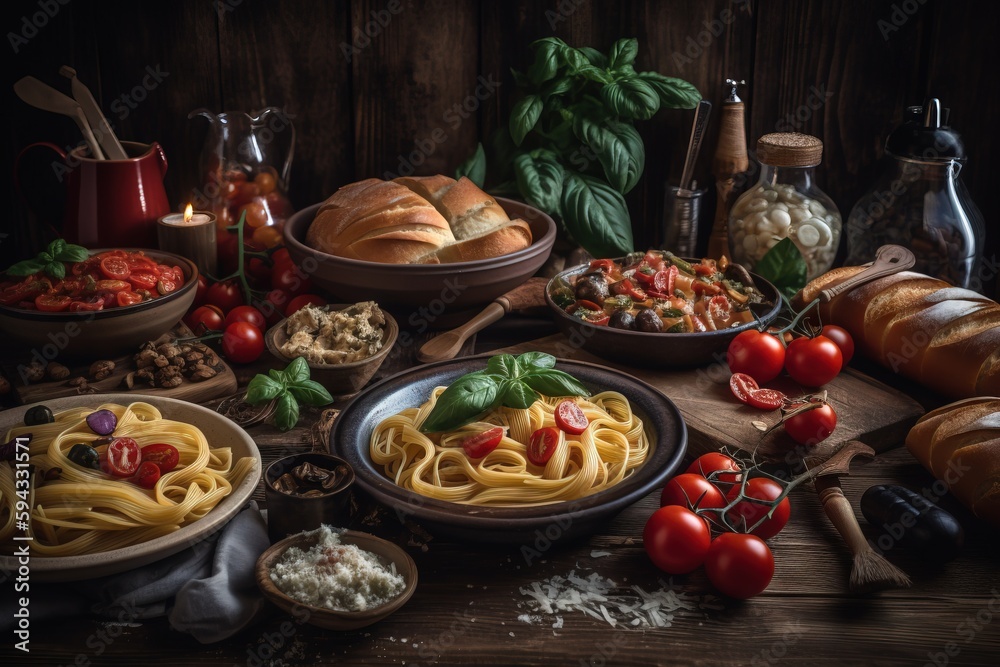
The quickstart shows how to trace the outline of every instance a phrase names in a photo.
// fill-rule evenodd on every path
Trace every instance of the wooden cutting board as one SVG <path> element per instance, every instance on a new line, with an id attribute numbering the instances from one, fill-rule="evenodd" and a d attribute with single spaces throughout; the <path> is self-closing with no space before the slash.
<path id="1" fill-rule="evenodd" d="M 136 370 L 131 354 L 113 359 L 116 368 L 109 377 L 99 381 L 89 382 L 89 386 L 96 389 L 96 394 L 130 391 L 136 393 L 178 399 L 198 403 L 234 393 L 237 388 L 237 379 L 231 368 L 221 359 L 224 369 L 213 377 L 201 382 L 192 382 L 186 379 L 179 387 L 169 388 L 152 387 L 146 383 L 138 384 L 129 391 L 123 383 L 124 377 L 130 372 Z M 4 373 L 10 379 L 18 404 L 29 404 L 78 394 L 77 388 L 67 385 L 66 381 L 48 381 L 25 384 L 18 373 L 16 365 L 4 366 Z M 162 337 L 184 337 L 193 335 L 186 325 L 178 323 L 170 333 Z M 70 367 L 70 378 L 88 375 L 89 363 Z"/>
<path id="2" fill-rule="evenodd" d="M 838 416 L 835 432 L 821 443 L 805 452 L 779 427 L 765 433 L 754 427 L 752 421 L 762 421 L 771 426 L 779 420 L 778 411 L 761 411 L 740 403 L 732 394 L 729 387 L 730 372 L 726 364 L 714 364 L 697 369 L 663 370 L 629 367 L 602 359 L 582 350 L 572 348 L 565 336 L 558 334 L 501 350 L 514 354 L 529 351 L 538 351 L 619 369 L 657 388 L 675 403 L 688 426 L 689 450 L 694 455 L 717 450 L 723 446 L 757 453 L 770 460 L 784 460 L 791 465 L 804 458 L 809 463 L 825 460 L 845 441 L 855 439 L 865 442 L 878 452 L 902 445 L 908 431 L 923 412 L 921 405 L 908 396 L 860 372 L 850 368 L 824 387 Z M 767 385 L 795 397 L 809 392 L 784 376 Z"/>

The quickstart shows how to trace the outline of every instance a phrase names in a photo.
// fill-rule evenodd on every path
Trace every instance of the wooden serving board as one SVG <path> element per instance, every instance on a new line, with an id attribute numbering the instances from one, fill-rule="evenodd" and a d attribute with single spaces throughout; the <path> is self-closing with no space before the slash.
<path id="1" fill-rule="evenodd" d="M 237 388 L 237 379 L 231 368 L 221 359 L 224 369 L 213 377 L 201 382 L 193 382 L 186 380 L 179 386 L 172 388 L 153 387 L 146 383 L 138 383 L 130 391 L 123 383 L 124 377 L 130 372 L 136 370 L 132 355 L 125 355 L 114 359 L 115 368 L 111 375 L 103 380 L 90 382 L 89 386 L 96 389 L 96 394 L 105 393 L 130 392 L 177 399 L 195 403 L 199 403 L 234 393 Z M 18 404 L 29 404 L 78 394 L 77 388 L 67 385 L 67 381 L 45 381 L 25 384 L 18 373 L 16 365 L 4 366 L 4 373 L 10 379 Z M 70 366 L 70 378 L 87 377 L 90 363 Z M 180 321 L 170 333 L 169 337 L 188 337 L 194 334 Z"/>
<path id="2" fill-rule="evenodd" d="M 740 403 L 732 394 L 729 387 L 730 370 L 723 362 L 695 369 L 663 370 L 630 367 L 605 360 L 571 346 L 563 335 L 558 334 L 501 350 L 514 354 L 529 351 L 547 352 L 559 357 L 594 363 L 619 369 L 657 388 L 675 403 L 685 419 L 688 429 L 690 452 L 695 455 L 716 450 L 723 446 L 756 453 L 766 459 L 781 461 L 793 466 L 805 458 L 807 464 L 825 460 L 842 444 L 851 439 L 861 440 L 879 452 L 902 445 L 908 431 L 923 412 L 921 405 L 908 396 L 850 367 L 824 387 L 838 416 L 837 428 L 829 438 L 807 450 L 800 447 L 779 427 L 765 433 L 754 427 L 752 421 L 762 421 L 770 426 L 779 420 L 778 411 L 761 411 Z M 792 396 L 810 393 L 785 376 L 767 385 Z"/>

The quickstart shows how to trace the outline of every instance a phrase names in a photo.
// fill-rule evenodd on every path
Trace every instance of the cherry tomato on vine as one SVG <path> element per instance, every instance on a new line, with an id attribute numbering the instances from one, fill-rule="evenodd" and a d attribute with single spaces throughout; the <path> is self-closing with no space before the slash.
<path id="1" fill-rule="evenodd" d="M 219 307 L 223 313 L 227 313 L 235 307 L 243 304 L 243 297 L 238 284 L 233 281 L 224 281 L 213 284 L 207 290 L 206 303 Z"/>
<path id="2" fill-rule="evenodd" d="M 228 312 L 225 318 L 225 324 L 227 326 L 236 322 L 248 322 L 256 326 L 261 330 L 265 329 L 267 323 L 263 314 L 256 307 L 245 305 L 241 305 L 234 308 Z"/>
<path id="3" fill-rule="evenodd" d="M 222 330 L 224 325 L 224 318 L 221 310 L 218 306 L 210 305 L 205 305 L 197 308 L 184 318 L 184 322 L 195 334 L 200 335 L 208 330 Z"/>
<path id="4" fill-rule="evenodd" d="M 504 431 L 503 427 L 497 426 L 466 438 L 462 441 L 461 445 L 467 456 L 472 459 L 479 459 L 484 457 L 497 448 L 504 436 Z"/>
<path id="5" fill-rule="evenodd" d="M 821 407 L 808 410 L 794 415 L 784 420 L 784 427 L 787 433 L 798 443 L 809 446 L 813 446 L 826 439 L 835 429 L 837 422 L 837 416 L 835 411 L 828 403 L 824 403 Z"/>
<path id="6" fill-rule="evenodd" d="M 272 325 L 281 320 L 292 297 L 287 291 L 279 289 L 273 289 L 267 295 L 265 301 L 259 304 L 259 309 L 264 314 L 267 319 L 268 323 Z"/>
<path id="7" fill-rule="evenodd" d="M 722 533 L 712 541 L 705 558 L 705 569 L 711 583 L 722 593 L 735 598 L 746 599 L 754 596 L 764 591 L 772 580 L 774 572 L 774 561 L 772 553 L 764 541 L 754 535 L 735 533 Z"/>
<path id="8" fill-rule="evenodd" d="M 813 338 L 803 337 L 796 338 L 788 344 L 785 359 L 785 367 L 792 379 L 801 384 L 810 387 L 819 387 L 829 382 L 839 374 L 843 364 L 843 358 L 839 347 L 831 340 L 822 334 Z"/>
<path id="9" fill-rule="evenodd" d="M 845 329 L 836 325 L 825 325 L 822 330 L 822 335 L 825 336 L 835 343 L 841 352 L 843 360 L 843 366 L 846 366 L 853 357 L 855 349 L 855 345 L 851 334 Z"/>
<path id="10" fill-rule="evenodd" d="M 731 342 L 727 351 L 727 362 L 731 371 L 735 373 L 741 373 L 751 376 L 758 384 L 769 382 L 779 375 L 785 363 L 785 349 L 781 342 L 773 335 L 755 330 L 748 330 L 737 335 Z"/>
<path id="11" fill-rule="evenodd" d="M 677 505 L 691 509 L 696 508 L 720 508 L 726 505 L 725 497 L 720 489 L 702 475 L 694 473 L 682 473 L 669 480 L 661 493 L 661 506 Z"/>
<path id="12" fill-rule="evenodd" d="M 208 280 L 203 274 L 199 274 L 195 297 L 193 304 L 194 307 L 198 307 L 205 304 L 209 285 L 208 284 Z M 134 272 L 130 280 L 136 276 Z M 152 287 L 147 287 L 144 289 L 152 289 Z M 152 286 L 155 287 L 155 280 Z"/>
<path id="13" fill-rule="evenodd" d="M 707 522 L 686 508 L 678 505 L 668 505 L 656 510 L 647 521 L 643 531 L 644 548 L 652 561 L 659 569 L 671 574 L 687 574 L 703 564 L 711 544 L 711 533 Z"/>
<path id="14" fill-rule="evenodd" d="M 585 431 L 589 423 L 587 418 L 583 411 L 575 401 L 567 399 L 560 402 L 556 407 L 554 413 L 555 424 L 563 431 L 575 435 L 579 435 Z"/>
<path id="15" fill-rule="evenodd" d="M 271 275 L 271 281 L 273 289 L 282 289 L 294 296 L 310 292 L 312 284 L 310 279 L 306 273 L 290 262 L 283 262 L 273 267 Z"/>
<path id="16" fill-rule="evenodd" d="M 738 529 L 751 528 L 772 510 L 769 506 L 744 500 L 735 505 L 728 515 L 729 523 Z M 789 501 L 786 496 L 777 504 L 771 516 L 749 533 L 767 540 L 777 534 L 788 522 L 791 510 Z M 774 501 L 783 491 L 781 485 L 770 479 L 763 477 L 755 477 L 748 480 L 743 491 L 745 497 L 768 501 Z M 727 494 L 727 503 L 736 499 L 740 492 L 740 485 L 734 485 Z"/>
<path id="17" fill-rule="evenodd" d="M 225 328 L 222 338 L 222 351 L 227 358 L 238 363 L 249 363 L 259 359 L 264 349 L 264 340 L 260 329 L 251 323 L 242 321 L 232 323 Z"/>
<path id="18" fill-rule="evenodd" d="M 738 462 L 731 457 L 720 452 L 709 452 L 698 457 L 687 469 L 686 473 L 698 474 L 707 478 L 714 473 L 718 473 L 714 479 L 720 482 L 727 483 L 739 482 L 742 470 Z"/>

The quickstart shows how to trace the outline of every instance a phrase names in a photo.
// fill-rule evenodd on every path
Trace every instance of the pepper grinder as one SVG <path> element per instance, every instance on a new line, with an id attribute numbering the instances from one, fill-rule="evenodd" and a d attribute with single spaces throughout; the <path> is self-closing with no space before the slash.
<path id="1" fill-rule="evenodd" d="M 745 106 L 737 94 L 737 86 L 746 84 L 745 80 L 726 79 L 726 85 L 730 87 L 729 97 L 722 102 L 720 135 L 713 161 L 713 174 L 716 178 L 717 200 L 715 218 L 708 244 L 707 257 L 717 259 L 729 254 L 729 243 L 728 222 L 729 212 L 736 198 L 736 176 L 748 170 L 749 166 L 745 129 Z"/>

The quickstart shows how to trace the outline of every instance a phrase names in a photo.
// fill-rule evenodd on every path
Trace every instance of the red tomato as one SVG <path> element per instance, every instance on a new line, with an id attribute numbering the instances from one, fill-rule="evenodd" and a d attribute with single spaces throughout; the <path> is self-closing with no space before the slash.
<path id="1" fill-rule="evenodd" d="M 767 516 L 771 509 L 768 505 L 759 504 L 744 500 L 735 505 L 728 515 L 730 524 L 741 531 L 751 528 Z M 765 519 L 756 529 L 747 532 L 767 540 L 777 534 L 787 523 L 791 513 L 789 500 L 786 496 L 775 508 L 770 518 Z M 743 492 L 745 497 L 769 501 L 775 500 L 782 492 L 782 486 L 771 479 L 762 477 L 755 477 L 748 480 Z M 740 485 L 734 485 L 727 494 L 727 501 L 730 502 L 736 499 L 740 492 Z"/>
<path id="2" fill-rule="evenodd" d="M 116 297 L 117 305 L 121 307 L 137 304 L 143 301 L 143 296 L 130 290 L 124 290 L 117 293 Z"/>
<path id="3" fill-rule="evenodd" d="M 784 427 L 787 433 L 798 443 L 809 446 L 815 445 L 829 437 L 836 427 L 837 417 L 836 413 L 830 405 L 825 403 L 821 407 L 812 409 L 794 415 L 784 420 Z"/>
<path id="4" fill-rule="evenodd" d="M 258 304 L 258 307 L 267 319 L 268 323 L 272 325 L 281 320 L 292 297 L 289 293 L 284 290 L 276 289 L 268 293 L 265 301 Z"/>
<path id="5" fill-rule="evenodd" d="M 72 312 L 97 311 L 102 310 L 104 306 L 104 302 L 103 298 L 97 297 L 90 297 L 85 300 L 73 300 L 68 309 Z"/>
<path id="6" fill-rule="evenodd" d="M 161 475 L 161 471 L 157 464 L 151 461 L 143 461 L 138 467 L 132 479 L 133 482 L 142 488 L 151 489 L 155 486 Z"/>
<path id="7" fill-rule="evenodd" d="M 107 279 L 109 280 L 100 280 L 96 282 L 96 290 L 115 293 L 131 289 L 130 283 L 122 280 Z"/>
<path id="8" fill-rule="evenodd" d="M 588 272 L 600 271 L 607 275 L 611 273 L 615 268 L 615 262 L 610 259 L 595 259 L 590 262 Z"/>
<path id="9" fill-rule="evenodd" d="M 503 427 L 498 426 L 486 430 L 463 440 L 461 445 L 467 456 L 472 459 L 479 459 L 484 457 L 498 447 L 504 435 L 504 431 Z"/>
<path id="10" fill-rule="evenodd" d="M 157 282 L 156 288 L 159 294 L 164 295 L 168 294 L 176 290 L 178 285 L 175 281 L 166 279 L 162 279 Z"/>
<path id="11" fill-rule="evenodd" d="M 126 280 L 131 273 L 128 261 L 122 257 L 107 256 L 100 260 L 100 270 L 102 275 L 106 278 L 112 280 Z"/>
<path id="12" fill-rule="evenodd" d="M 179 452 L 175 446 L 165 443 L 155 443 L 141 447 L 141 458 L 143 462 L 153 462 L 158 468 L 160 473 L 165 473 L 174 469 L 177 465 L 179 461 Z"/>
<path id="13" fill-rule="evenodd" d="M 779 375 L 785 363 L 785 349 L 781 342 L 775 336 L 755 330 L 748 330 L 737 335 L 731 342 L 727 351 L 727 362 L 731 371 L 735 373 L 743 373 L 749 375 L 759 384 L 769 382 Z"/>
<path id="14" fill-rule="evenodd" d="M 542 427 L 532 433 L 527 449 L 527 456 L 530 462 L 536 465 L 542 466 L 546 464 L 555 452 L 562 437 L 560 430 L 553 427 Z"/>
<path id="15" fill-rule="evenodd" d="M 198 279 L 198 284 L 196 288 L 196 294 L 192 305 L 196 308 L 204 304 L 207 296 L 208 287 L 209 287 L 207 278 L 203 274 L 199 274 Z"/>
<path id="16" fill-rule="evenodd" d="M 326 305 L 327 301 L 321 296 L 314 294 L 304 294 L 292 298 L 285 310 L 285 316 L 289 317 L 300 309 L 307 305 L 320 306 Z"/>
<path id="17" fill-rule="evenodd" d="M 233 281 L 225 281 L 211 285 L 208 289 L 206 300 L 208 304 L 217 306 L 221 309 L 223 313 L 227 313 L 234 308 L 244 303 L 242 294 L 239 285 Z"/>
<path id="18" fill-rule="evenodd" d="M 661 506 L 678 505 L 691 509 L 698 508 L 723 508 L 726 504 L 722 491 L 702 475 L 693 473 L 683 473 L 669 480 L 661 493 Z"/>
<path id="19" fill-rule="evenodd" d="M 272 270 L 271 279 L 272 287 L 276 289 L 282 289 L 294 296 L 307 293 L 311 290 L 312 284 L 308 275 L 292 263 L 281 263 L 274 266 Z"/>
<path id="20" fill-rule="evenodd" d="M 38 310 L 48 312 L 60 312 L 68 309 L 73 301 L 70 296 L 60 295 L 40 294 L 34 300 L 35 306 Z"/>
<path id="21" fill-rule="evenodd" d="M 256 257 L 249 257 L 245 267 L 245 272 L 248 278 L 254 286 L 269 286 L 272 268 L 267 262 L 260 258 Z"/>
<path id="22" fill-rule="evenodd" d="M 672 265 L 662 271 L 658 271 L 653 277 L 652 288 L 657 291 L 669 295 L 673 295 L 674 291 L 676 278 L 679 272 L 676 266 Z"/>
<path id="23" fill-rule="evenodd" d="M 764 388 L 752 390 L 747 394 L 747 403 L 753 407 L 764 410 L 774 410 L 780 408 L 786 402 L 786 395 L 777 390 Z"/>
<path id="24" fill-rule="evenodd" d="M 853 357 L 855 349 L 855 345 L 851 334 L 844 328 L 834 325 L 825 325 L 822 330 L 822 335 L 828 338 L 835 343 L 841 352 L 843 360 L 843 366 L 846 366 Z"/>
<path id="25" fill-rule="evenodd" d="M 280 247 L 270 254 L 270 258 L 275 266 L 281 263 L 292 263 L 289 252 L 286 247 Z"/>
<path id="26" fill-rule="evenodd" d="M 744 373 L 733 373 L 730 380 L 730 388 L 733 394 L 743 403 L 748 403 L 749 392 L 755 390 L 759 389 L 759 386 L 753 378 Z"/>
<path id="27" fill-rule="evenodd" d="M 266 195 L 270 193 L 275 189 L 276 183 L 275 176 L 268 172 L 262 171 L 256 175 L 253 182 L 257 185 L 260 195 Z"/>
<path id="28" fill-rule="evenodd" d="M 125 259 L 131 272 L 141 271 L 146 272 L 157 272 L 157 263 L 140 252 L 133 252 Z"/>
<path id="29" fill-rule="evenodd" d="M 186 317 L 184 319 L 186 325 L 196 334 L 200 335 L 208 330 L 222 330 L 224 326 L 224 319 L 221 311 L 217 306 L 211 305 L 205 305 L 197 308 Z"/>
<path id="30" fill-rule="evenodd" d="M 706 521 L 684 507 L 677 505 L 669 505 L 660 508 L 651 515 L 644 528 L 643 541 L 645 549 L 651 560 L 658 568 L 671 574 L 683 574 L 691 572 L 703 563 L 711 544 L 711 533 Z"/>
<path id="31" fill-rule="evenodd" d="M 127 437 L 120 437 L 114 439 L 100 457 L 102 470 L 108 474 L 120 477 L 127 477 L 133 475 L 140 464 L 141 452 L 139 447 L 134 439 Z"/>
<path id="32" fill-rule="evenodd" d="M 742 470 L 738 462 L 731 457 L 720 452 L 709 452 L 698 457 L 687 469 L 686 473 L 698 474 L 723 483 L 734 483 L 740 480 Z M 711 476 L 716 473 L 714 477 Z"/>
<path id="33" fill-rule="evenodd" d="M 843 358 L 839 347 L 831 340 L 825 336 L 820 335 L 812 338 L 800 337 L 793 340 L 787 346 L 785 361 L 785 367 L 792 379 L 801 384 L 810 387 L 819 387 L 829 382 L 838 375 L 843 365 Z"/>
<path id="34" fill-rule="evenodd" d="M 149 271 L 135 270 L 129 275 L 128 280 L 134 289 L 142 289 L 151 290 L 155 289 L 158 279 L 158 274 Z"/>
<path id="35" fill-rule="evenodd" d="M 260 329 L 249 322 L 236 322 L 225 327 L 222 339 L 222 351 L 228 359 L 238 363 L 249 363 L 259 359 L 264 349 L 264 340 Z"/>
<path id="36" fill-rule="evenodd" d="M 585 431 L 589 423 L 587 418 L 583 411 L 575 401 L 567 399 L 560 402 L 556 407 L 554 413 L 554 417 L 556 424 L 562 431 L 575 435 L 579 435 Z"/>
<path id="37" fill-rule="evenodd" d="M 262 330 L 266 328 L 266 320 L 263 314 L 255 307 L 246 305 L 241 305 L 230 310 L 225 319 L 225 325 L 229 325 L 241 321 L 250 323 Z"/>
<path id="38" fill-rule="evenodd" d="M 704 560 L 706 572 L 711 583 L 723 594 L 740 599 L 747 599 L 764 591 L 772 580 L 774 571 L 774 558 L 768 546 L 758 536 L 738 533 L 722 533 L 712 542 Z"/>

